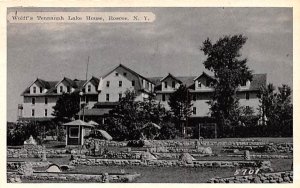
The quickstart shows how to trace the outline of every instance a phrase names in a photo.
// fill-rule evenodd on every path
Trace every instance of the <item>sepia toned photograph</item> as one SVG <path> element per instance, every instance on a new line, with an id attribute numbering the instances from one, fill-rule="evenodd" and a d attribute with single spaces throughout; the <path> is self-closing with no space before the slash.
<path id="1" fill-rule="evenodd" d="M 7 183 L 222 183 L 242 183 L 265 184 L 276 183 L 293 184 L 293 11 L 292 7 L 129 7 L 100 8 L 9 7 L 7 11 L 7 78 L 6 175 Z"/>

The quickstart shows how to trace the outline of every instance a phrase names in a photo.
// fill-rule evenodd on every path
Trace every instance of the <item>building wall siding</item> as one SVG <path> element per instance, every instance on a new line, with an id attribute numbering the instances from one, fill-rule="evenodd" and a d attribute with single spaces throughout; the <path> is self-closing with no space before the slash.
<path id="1" fill-rule="evenodd" d="M 100 92 L 98 96 L 98 101 L 105 102 L 106 100 L 106 94 L 109 94 L 109 102 L 114 102 L 119 101 L 119 95 L 121 92 L 123 97 L 126 90 L 130 90 L 130 91 L 134 90 L 136 91 L 140 89 L 139 80 L 137 76 L 132 74 L 128 71 L 121 67 L 119 67 L 116 69 L 104 78 L 102 80 L 102 88 L 99 89 L 102 90 L 98 92 Z M 122 87 L 119 87 L 119 81 L 122 81 Z M 135 85 L 136 86 L 132 86 L 132 82 L 134 79 Z M 109 81 L 109 87 L 107 87 L 107 81 Z M 116 73 L 118 73 L 118 76 L 116 76 Z M 126 76 L 124 76 L 124 73 L 126 73 Z"/>
<path id="2" fill-rule="evenodd" d="M 34 117 L 54 117 L 52 116 L 53 110 L 53 106 L 55 106 L 58 98 L 57 96 L 47 96 L 48 100 L 48 104 L 45 104 L 45 96 L 40 96 L 32 97 L 24 96 L 23 110 L 22 115 L 24 117 L 33 117 L 32 115 L 32 109 L 36 110 L 35 111 L 35 115 Z M 32 102 L 32 98 L 35 98 L 35 103 L 33 106 Z M 47 116 L 45 116 L 45 109 L 47 109 Z"/>

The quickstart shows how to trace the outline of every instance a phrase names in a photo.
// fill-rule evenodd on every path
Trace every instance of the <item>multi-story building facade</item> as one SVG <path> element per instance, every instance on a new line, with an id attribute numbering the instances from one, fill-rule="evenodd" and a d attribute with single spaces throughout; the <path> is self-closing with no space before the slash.
<path id="1" fill-rule="evenodd" d="M 32 118 L 39 119 L 52 118 L 53 107 L 60 96 L 65 92 L 72 92 L 79 91 L 81 95 L 81 102 L 86 104 L 86 108 L 82 109 L 79 115 L 94 117 L 107 115 L 110 109 L 114 107 L 127 90 L 135 91 L 137 95 L 136 100 L 141 101 L 147 99 L 151 94 L 155 94 L 157 100 L 169 110 L 168 100 L 171 94 L 182 84 L 186 85 L 192 95 L 192 108 L 193 112 L 191 118 L 201 117 L 205 117 L 209 116 L 209 106 L 207 102 L 209 101 L 213 92 L 212 83 L 217 80 L 212 76 L 204 72 L 197 76 L 179 77 L 169 74 L 164 77 L 155 77 L 147 78 L 141 75 L 121 64 L 99 78 L 93 77 L 87 81 L 83 80 L 72 80 L 68 78 L 64 78 L 60 81 L 45 81 L 37 78 L 23 93 L 23 104 L 19 106 L 19 113 L 20 119 L 28 119 Z M 259 101 L 257 94 L 261 86 L 266 86 L 266 74 L 254 74 L 252 81 L 248 80 L 244 85 L 240 86 L 237 94 L 240 100 L 241 105 L 251 108 L 258 114 Z"/>

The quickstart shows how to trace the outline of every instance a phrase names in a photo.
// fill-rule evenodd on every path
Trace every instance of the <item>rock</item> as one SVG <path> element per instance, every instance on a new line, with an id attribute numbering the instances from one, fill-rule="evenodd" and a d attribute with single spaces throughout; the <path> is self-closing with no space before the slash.
<path id="1" fill-rule="evenodd" d="M 33 169 L 31 164 L 29 163 L 25 163 L 21 165 L 18 169 L 18 174 L 26 176 L 31 176 L 33 173 Z"/>
<path id="2" fill-rule="evenodd" d="M 192 160 L 196 160 L 188 153 L 183 153 L 179 158 L 179 160 L 184 162 L 187 163 L 191 163 L 194 161 Z"/>
<path id="3" fill-rule="evenodd" d="M 51 164 L 46 170 L 46 172 L 62 172 L 59 166 L 55 164 Z"/>
<path id="4" fill-rule="evenodd" d="M 251 158 L 249 150 L 246 150 L 244 153 L 244 159 L 247 160 L 251 160 Z"/>
<path id="5" fill-rule="evenodd" d="M 262 183 L 260 179 L 257 177 L 255 178 L 254 178 L 253 182 L 256 183 Z"/>
<path id="6" fill-rule="evenodd" d="M 145 153 L 144 151 L 141 155 L 141 160 L 156 160 L 158 159 L 149 152 L 147 150 Z"/>
<path id="7" fill-rule="evenodd" d="M 37 145 L 37 143 L 33 138 L 31 134 L 29 138 L 30 139 L 28 139 L 24 141 L 24 145 Z"/>
<path id="8" fill-rule="evenodd" d="M 286 176 L 287 177 L 285 177 L 282 179 L 286 182 L 289 182 L 290 180 L 290 178 Z"/>
<path id="9" fill-rule="evenodd" d="M 19 177 L 15 177 L 15 182 L 18 183 L 22 183 L 21 179 Z"/>

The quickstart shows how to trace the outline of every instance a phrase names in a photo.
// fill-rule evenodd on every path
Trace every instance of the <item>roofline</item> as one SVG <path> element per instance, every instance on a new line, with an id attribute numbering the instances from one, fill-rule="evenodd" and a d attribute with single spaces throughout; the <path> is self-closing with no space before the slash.
<path id="1" fill-rule="evenodd" d="M 116 69 L 119 67 L 122 67 L 133 74 L 146 80 L 151 83 L 155 85 L 154 82 L 151 81 L 147 78 L 143 76 L 129 68 L 122 64 L 120 64 L 116 66 L 111 70 L 103 76 L 101 76 L 102 79 L 106 77 L 110 74 Z"/>
<path id="2" fill-rule="evenodd" d="M 176 77 L 170 73 L 167 73 L 169 74 L 161 79 L 160 78 L 160 82 L 161 82 L 166 79 L 166 78 L 170 76 L 181 83 L 183 82 Z"/>
<path id="3" fill-rule="evenodd" d="M 206 73 L 206 72 L 203 71 L 202 74 L 193 79 L 194 81 L 201 77 L 203 75 L 205 75 L 214 80 L 216 79 L 214 78 Z"/>
<path id="4" fill-rule="evenodd" d="M 62 80 L 57 83 L 54 87 L 56 88 L 61 82 L 67 78 L 68 77 L 64 77 Z M 68 79 L 70 79 L 69 77 Z"/>
<path id="5" fill-rule="evenodd" d="M 26 86 L 26 88 L 21 94 L 21 96 L 24 96 L 25 91 L 31 87 L 36 81 L 42 80 L 46 82 L 49 82 L 42 79 L 39 79 L 38 77 L 32 82 L 31 83 L 27 88 Z"/>
<path id="6" fill-rule="evenodd" d="M 86 84 L 94 78 L 98 79 L 99 78 L 93 76 L 83 84 L 82 87 L 85 87 Z M 98 87 L 97 85 L 96 87 Z M 100 83 L 100 80 L 99 81 Z"/>

